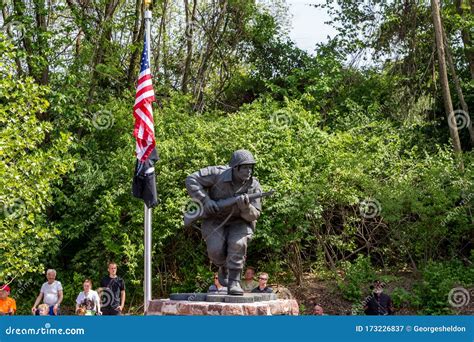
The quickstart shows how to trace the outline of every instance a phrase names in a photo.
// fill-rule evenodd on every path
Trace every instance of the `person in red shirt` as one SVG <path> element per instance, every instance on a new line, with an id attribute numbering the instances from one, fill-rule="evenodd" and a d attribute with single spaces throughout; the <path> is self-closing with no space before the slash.
<path id="1" fill-rule="evenodd" d="M 16 312 L 16 301 L 12 298 L 9 297 L 10 293 L 10 287 L 7 285 L 1 285 L 0 288 L 0 315 L 14 315 Z"/>

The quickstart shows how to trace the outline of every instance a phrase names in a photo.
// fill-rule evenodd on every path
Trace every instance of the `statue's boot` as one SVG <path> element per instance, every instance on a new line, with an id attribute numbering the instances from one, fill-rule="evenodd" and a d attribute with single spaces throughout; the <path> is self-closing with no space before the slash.
<path id="1" fill-rule="evenodd" d="M 220 266 L 218 270 L 218 278 L 219 282 L 222 286 L 227 287 L 228 285 L 228 272 L 226 267 L 222 266 Z"/>
<path id="2" fill-rule="evenodd" d="M 240 285 L 241 274 L 241 270 L 239 269 L 229 269 L 228 271 L 229 275 L 228 288 L 228 295 L 240 295 L 240 296 L 244 294 L 244 292 Z"/>

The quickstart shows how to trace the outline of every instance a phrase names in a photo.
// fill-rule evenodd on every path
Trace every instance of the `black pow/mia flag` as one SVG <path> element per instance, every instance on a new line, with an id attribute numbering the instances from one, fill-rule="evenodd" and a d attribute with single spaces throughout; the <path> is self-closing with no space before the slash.
<path id="1" fill-rule="evenodd" d="M 158 204 L 158 200 L 156 186 L 156 179 L 154 165 L 159 159 L 159 158 L 155 148 L 144 163 L 137 160 L 135 169 L 135 173 L 133 179 L 132 189 L 132 193 L 134 197 L 142 199 L 149 209 L 150 208 L 154 207 Z"/>

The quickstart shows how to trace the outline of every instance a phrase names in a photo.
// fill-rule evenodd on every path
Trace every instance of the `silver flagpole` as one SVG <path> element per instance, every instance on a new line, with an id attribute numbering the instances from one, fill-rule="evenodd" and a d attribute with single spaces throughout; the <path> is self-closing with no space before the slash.
<path id="1" fill-rule="evenodd" d="M 144 204 L 144 313 L 147 314 L 149 304 L 152 298 L 152 287 L 151 264 L 151 256 L 152 234 L 152 209 L 148 208 L 146 204 Z M 147 51 L 148 61 L 151 69 L 150 47 L 151 35 L 150 33 L 152 13 L 149 8 L 150 8 L 151 0 L 145 0 L 145 30 L 147 45 Z"/>
<path id="2" fill-rule="evenodd" d="M 151 238 L 152 226 L 152 209 L 148 208 L 146 204 L 144 204 L 144 313 L 146 314 L 148 310 L 148 306 L 151 299 L 151 290 L 152 284 L 151 279 L 151 244 L 152 236 Z"/>

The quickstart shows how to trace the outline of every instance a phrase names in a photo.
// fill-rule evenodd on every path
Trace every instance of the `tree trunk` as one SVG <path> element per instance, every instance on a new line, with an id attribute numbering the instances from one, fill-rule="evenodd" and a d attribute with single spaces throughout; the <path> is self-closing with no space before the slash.
<path id="1" fill-rule="evenodd" d="M 167 74 L 167 67 L 166 63 L 167 53 L 166 24 L 166 20 L 168 8 L 168 0 L 162 0 L 162 14 L 158 34 L 158 39 L 156 52 L 155 57 L 155 65 L 157 70 L 159 65 L 163 70 L 162 76 L 166 83 L 168 79 Z M 163 63 L 160 63 L 161 51 L 163 51 Z"/>
<path id="2" fill-rule="evenodd" d="M 206 30 L 207 41 L 207 45 L 205 50 L 203 56 L 200 66 L 198 70 L 194 90 L 194 94 L 195 102 L 194 109 L 197 111 L 202 111 L 204 107 L 204 100 L 203 95 L 206 84 L 207 74 L 208 69 L 210 66 L 212 58 L 214 51 L 220 40 L 218 37 L 218 34 L 223 23 L 225 17 L 227 13 L 228 0 L 220 0 L 219 5 L 220 9 L 218 9 L 217 18 L 209 31 Z"/>
<path id="3" fill-rule="evenodd" d="M 36 37 L 36 42 L 33 42 L 30 35 L 25 32 L 22 39 L 23 45 L 27 53 L 26 57 L 29 73 L 35 80 L 38 84 L 45 85 L 49 84 L 49 65 L 46 53 L 48 41 L 46 37 L 47 26 L 46 19 L 47 10 L 43 1 L 39 0 L 34 0 L 34 10 L 36 22 L 36 28 L 34 33 Z M 14 10 L 17 17 L 22 18 L 28 17 L 28 14 L 25 14 L 26 4 L 21 0 L 14 0 L 13 3 Z"/>
<path id="4" fill-rule="evenodd" d="M 187 53 L 185 62 L 185 66 L 183 72 L 182 83 L 181 88 L 183 93 L 187 93 L 188 89 L 188 83 L 193 53 L 193 36 L 196 20 L 197 0 L 193 0 L 193 7 L 191 12 L 189 9 L 189 5 L 188 0 L 184 0 L 185 8 L 186 22 L 185 31 L 186 29 L 185 35 L 187 42 Z"/>
<path id="5" fill-rule="evenodd" d="M 46 17 L 47 9 L 46 9 L 44 0 L 35 0 L 34 3 L 36 22 L 37 30 L 36 28 L 37 36 L 36 45 L 38 48 L 37 52 L 41 59 L 37 76 L 37 80 L 39 84 L 46 85 L 49 83 L 49 66 L 46 49 L 47 51 L 48 41 L 46 37 L 47 28 Z"/>
<path id="6" fill-rule="evenodd" d="M 297 240 L 289 243 L 287 250 L 287 255 L 288 265 L 292 272 L 295 277 L 297 287 L 300 286 L 303 280 L 303 261 L 302 261 L 300 244 Z"/>
<path id="7" fill-rule="evenodd" d="M 15 63 L 17 67 L 17 70 L 18 76 L 22 76 L 24 73 L 21 63 L 21 61 L 19 57 L 15 53 Z M 3 23 L 7 22 L 7 21 L 9 17 L 6 6 L 5 5 L 2 9 Z"/>
<path id="8" fill-rule="evenodd" d="M 87 2 L 78 1 L 78 5 L 74 0 L 66 0 L 66 2 L 76 25 L 77 25 L 80 32 L 81 32 L 81 36 L 77 37 L 83 38 L 90 43 L 92 40 L 92 30 L 88 27 L 87 23 L 90 19 L 87 13 Z M 81 43 L 79 40 L 79 48 Z"/>
<path id="9" fill-rule="evenodd" d="M 446 50 L 446 55 L 448 64 L 450 68 L 456 90 L 463 112 L 464 119 L 467 125 L 467 128 L 469 132 L 471 146 L 474 147 L 474 132 L 472 124 L 472 120 L 470 120 L 469 109 L 464 97 L 461 85 L 461 83 L 457 74 L 451 53 L 449 43 L 445 32 L 443 29 L 443 37 Z"/>
<path id="10" fill-rule="evenodd" d="M 28 67 L 28 74 L 34 78 L 37 82 L 39 81 L 36 67 L 32 57 L 34 54 L 33 48 L 33 44 L 30 35 L 26 32 L 24 32 L 22 39 L 23 46 L 26 51 L 26 63 Z M 21 0 L 13 0 L 13 6 L 16 17 L 21 18 L 25 18 L 26 16 L 24 12 L 26 8 L 25 3 Z"/>
<path id="11" fill-rule="evenodd" d="M 468 64 L 470 69 L 471 79 L 474 80 L 474 47 L 472 44 L 471 34 L 468 29 L 465 28 L 461 30 L 461 36 L 464 46 L 464 50 Z M 455 0 L 456 9 L 458 14 L 462 17 L 465 17 L 463 6 L 463 0 Z M 471 9 L 471 14 L 474 14 L 474 1 L 472 0 L 470 5 Z"/>
<path id="12" fill-rule="evenodd" d="M 128 69 L 127 74 L 128 84 L 132 84 L 136 76 L 136 69 L 137 63 L 141 49 L 138 43 L 143 40 L 144 30 L 144 17 L 140 18 L 141 11 L 142 5 L 142 0 L 136 0 L 135 7 L 135 20 L 132 35 L 132 44 L 134 45 L 134 49 L 131 55 Z"/>
<path id="13" fill-rule="evenodd" d="M 93 102 L 95 90 L 99 82 L 103 78 L 97 68 L 98 65 L 103 63 L 105 54 L 110 42 L 112 34 L 112 29 L 110 23 L 113 17 L 120 0 L 108 0 L 105 5 L 104 18 L 99 27 L 102 31 L 99 37 L 99 39 L 95 47 L 94 53 L 91 65 L 92 72 L 91 75 L 91 85 L 89 91 L 88 102 L 89 104 Z"/>
<path id="14" fill-rule="evenodd" d="M 440 15 L 440 10 L 438 0 L 431 0 L 432 14 L 435 32 L 436 43 L 438 54 L 439 70 L 441 86 L 443 97 L 446 114 L 447 116 L 449 129 L 454 151 L 456 156 L 459 160 L 459 165 L 462 170 L 464 169 L 461 157 L 462 153 L 459 136 L 453 109 L 450 92 L 447 74 L 443 40 L 442 27 Z"/>
<path id="15" fill-rule="evenodd" d="M 79 56 L 81 51 L 82 44 L 82 40 L 84 36 L 82 29 L 79 29 L 79 31 L 76 38 L 75 49 L 75 57 L 76 59 L 80 57 Z"/>

